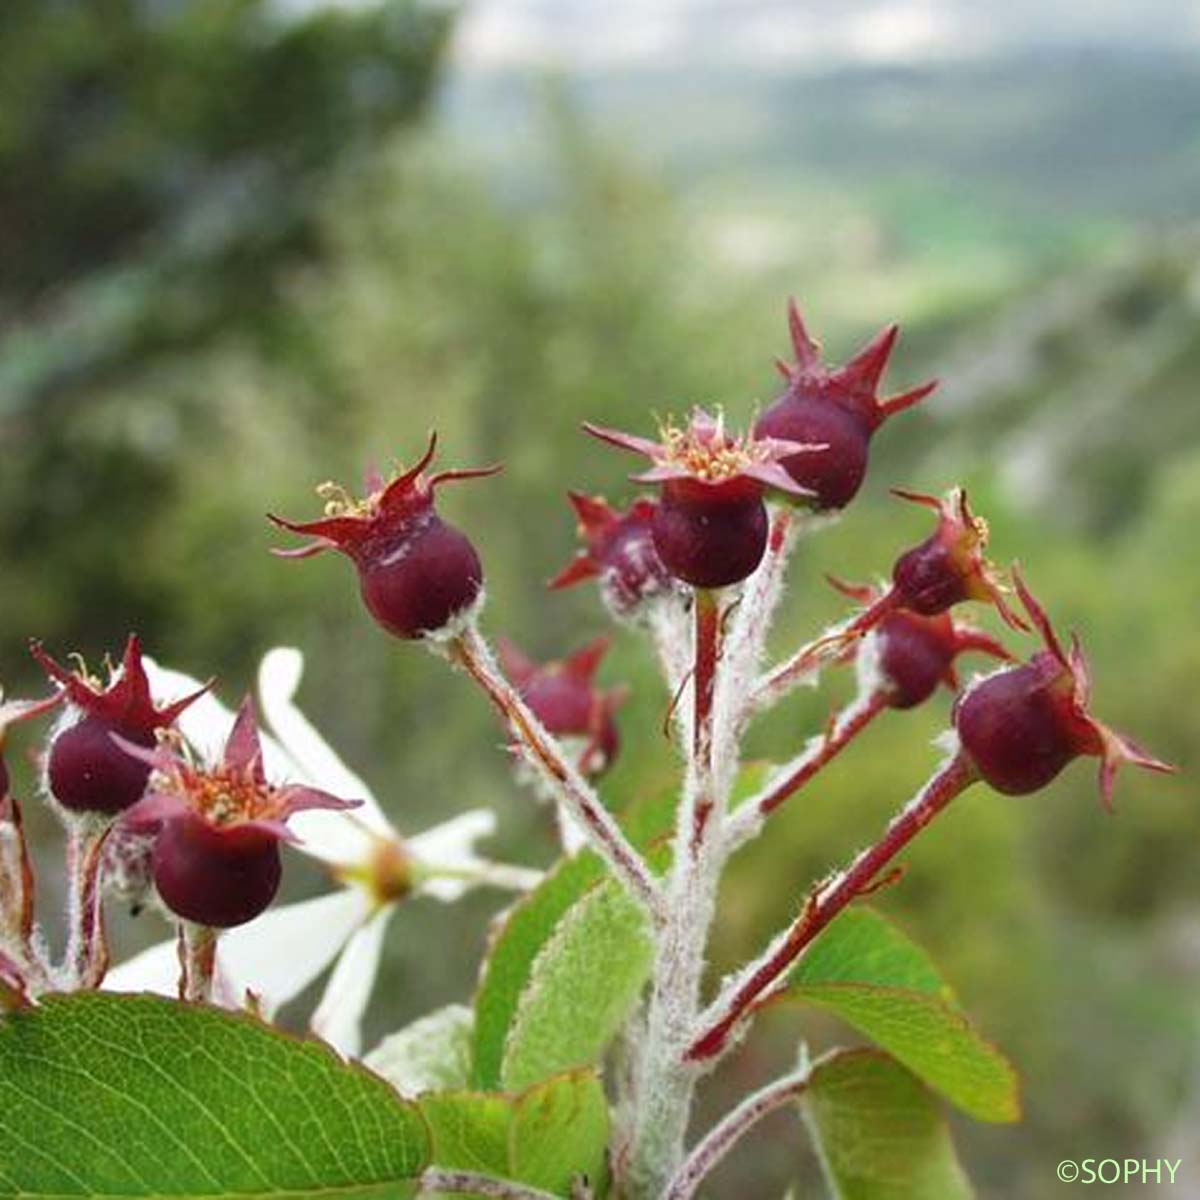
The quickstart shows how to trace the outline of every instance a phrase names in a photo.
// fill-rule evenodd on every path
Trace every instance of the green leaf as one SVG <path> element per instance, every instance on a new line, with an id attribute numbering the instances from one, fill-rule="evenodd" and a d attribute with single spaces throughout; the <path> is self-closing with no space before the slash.
<path id="1" fill-rule="evenodd" d="M 506 1037 L 537 954 L 550 937 L 561 918 L 586 892 L 604 878 L 605 867 L 596 856 L 586 853 L 562 861 L 527 897 L 514 906 L 490 950 L 475 1000 L 474 1073 L 476 1086 L 490 1090 L 500 1087 Z"/>
<path id="2" fill-rule="evenodd" d="M 364 1065 L 385 1079 L 404 1095 L 413 1096 L 430 1090 L 466 1087 L 470 1081 L 470 1067 L 473 1030 L 473 1012 L 463 1005 L 449 1005 L 432 1012 L 383 1039 L 363 1060 Z"/>
<path id="3" fill-rule="evenodd" d="M 505 1088 L 523 1088 L 560 1071 L 597 1062 L 630 1013 L 651 970 L 654 946 L 645 911 L 614 881 L 608 880 L 588 892 L 564 915 L 531 964 L 528 979 L 508 1031 L 501 1070 L 502 1083 Z"/>
<path id="4" fill-rule="evenodd" d="M 427 1165 L 430 1138 L 417 1108 L 400 1100 L 386 1083 L 361 1068 L 344 1064 L 324 1044 L 287 1037 L 249 1016 L 147 996 L 83 993 L 72 996 L 47 996 L 41 1005 L 0 1018 L 0 1191 L 28 1196 L 155 1197 L 256 1196 L 283 1198 L 323 1195 L 404 1197 L 416 1192 L 411 1182 Z"/>
<path id="5" fill-rule="evenodd" d="M 801 1106 L 819 1151 L 825 1173 L 835 1200 L 970 1200 L 972 1189 L 959 1163 L 948 1131 L 934 1099 L 915 1077 L 888 1056 L 874 1049 L 841 1051 L 815 1065 Z"/>
<path id="6" fill-rule="evenodd" d="M 505 1064 L 509 1035 L 533 976 L 534 966 L 567 916 L 595 890 L 605 893 L 607 898 L 588 902 L 584 907 L 593 917 L 572 916 L 575 933 L 562 935 L 563 944 L 542 961 L 542 967 L 553 972 L 563 950 L 593 978 L 603 978 L 612 961 L 601 962 L 599 954 L 588 955 L 583 945 L 584 964 L 578 961 L 579 942 L 594 921 L 603 937 L 607 929 L 630 926 L 634 921 L 611 896 L 619 885 L 609 882 L 606 866 L 596 855 L 586 852 L 562 861 L 528 896 L 514 906 L 489 952 L 475 999 L 474 1083 L 483 1089 L 518 1086 L 534 1081 L 522 1075 L 519 1084 L 506 1076 Z M 582 1058 L 551 1054 L 531 1016 L 526 1015 L 526 1034 L 542 1044 L 541 1061 L 555 1064 L 547 1073 L 596 1061 L 645 978 L 645 943 L 636 935 L 633 942 L 620 950 L 631 962 L 613 975 L 616 995 L 604 999 L 609 1029 L 584 1050 Z M 670 850 L 662 844 L 672 825 L 676 796 L 664 791 L 631 806 L 621 823 L 636 848 L 650 852 L 651 866 L 664 870 Z M 644 972 L 636 984 L 632 980 L 639 970 Z M 574 1045 L 569 1054 L 580 1052 Z"/>
<path id="7" fill-rule="evenodd" d="M 843 912 L 805 954 L 790 976 L 792 986 L 810 983 L 865 982 L 904 988 L 938 997 L 950 1004 L 957 1004 L 953 991 L 943 979 L 930 956 L 885 916 L 867 907 L 852 907 Z"/>
<path id="8" fill-rule="evenodd" d="M 927 1083 L 975 1118 L 992 1122 L 1013 1122 L 1021 1116 L 1017 1073 L 1001 1052 L 978 1032 L 960 1008 L 928 956 L 887 919 L 869 909 L 855 908 L 843 913 L 815 943 L 790 975 L 786 998 L 829 1010 L 867 1035 Z"/>
<path id="9" fill-rule="evenodd" d="M 600 1196 L 606 1184 L 606 1151 L 609 1134 L 607 1102 L 598 1078 L 592 1070 L 558 1076 L 519 1093 L 444 1092 L 427 1094 L 419 1101 L 433 1137 L 433 1162 L 439 1167 L 466 1170 L 521 1182 L 567 1197 L 574 1178 L 585 1176 Z"/>

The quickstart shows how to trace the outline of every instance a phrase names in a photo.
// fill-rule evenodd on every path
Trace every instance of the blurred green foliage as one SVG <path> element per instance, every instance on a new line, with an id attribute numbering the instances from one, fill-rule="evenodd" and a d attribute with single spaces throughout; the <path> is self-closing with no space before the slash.
<path id="1" fill-rule="evenodd" d="M 1038 266 L 977 272 L 978 263 L 1010 260 L 982 231 L 952 271 L 928 239 L 829 240 L 821 221 L 866 212 L 879 228 L 937 226 L 937 212 L 894 206 L 897 187 L 811 190 L 786 216 L 804 235 L 757 273 L 721 256 L 710 213 L 691 211 L 670 182 L 597 139 L 560 90 L 544 90 L 535 127 L 538 173 L 516 192 L 499 189 L 442 129 L 412 129 L 435 81 L 447 20 L 405 3 L 323 13 L 280 28 L 253 2 L 34 4 L 0 11 L 0 225 L 12 264 L 0 294 L 0 673 L 12 691 L 35 686 L 22 643 L 31 634 L 96 657 L 137 627 L 156 656 L 204 677 L 215 672 L 232 700 L 271 644 L 301 645 L 309 663 L 302 701 L 332 742 L 370 781 L 404 830 L 472 804 L 496 804 L 504 831 L 495 852 L 544 863 L 552 855 L 550 821 L 509 780 L 499 734 L 482 701 L 419 648 L 388 643 L 363 615 L 345 562 L 278 563 L 263 513 L 314 514 L 313 484 L 331 477 L 353 484 L 367 462 L 411 461 L 436 425 L 446 466 L 504 460 L 503 476 L 444 491 L 445 514 L 469 529 L 484 554 L 490 596 L 484 622 L 544 657 L 559 656 L 604 626 L 589 589 L 548 596 L 542 584 L 574 551 L 567 486 L 627 497 L 626 462 L 578 435 L 584 416 L 635 429 L 693 402 L 722 402 L 740 422 L 773 394 L 786 291 L 797 290 L 836 362 L 891 316 L 906 326 L 891 379 L 897 389 L 939 370 L 943 395 L 883 432 L 867 489 L 844 519 L 800 547 L 776 636 L 779 651 L 840 614 L 823 572 L 870 578 L 926 531 L 923 515 L 886 497 L 891 483 L 937 491 L 962 479 L 991 521 L 996 558 L 1017 558 L 1062 627 L 1078 626 L 1095 662 L 1099 712 L 1186 769 L 1179 779 L 1123 778 L 1114 821 L 1099 811 L 1086 765 L 1029 800 L 974 790 L 913 849 L 905 879 L 878 899 L 939 956 L 966 1005 L 1023 1069 L 1029 1117 L 1013 1130 L 960 1129 L 984 1196 L 1051 1195 L 1051 1165 L 1068 1152 L 1155 1156 L 1179 1115 L 1195 1065 L 1200 883 L 1194 787 L 1200 591 L 1190 530 L 1200 524 L 1200 439 L 1194 397 L 1200 371 L 1193 285 L 1200 256 L 1191 231 L 1087 246 Z M 889 717 L 788 807 L 733 871 L 713 972 L 733 966 L 791 914 L 812 880 L 856 852 L 928 773 L 950 698 Z M 372 1027 L 378 1035 L 471 990 L 493 895 L 451 910 L 423 901 L 396 922 Z M 621 718 L 625 749 L 605 788 L 615 808 L 670 781 L 675 762 L 660 729 L 668 699 L 636 637 L 622 632 L 604 678 L 635 685 Z M 818 727 L 850 681 L 835 678 L 819 693 L 801 693 L 754 732 L 750 754 L 781 759 Z M 806 1032 L 820 1045 L 835 1029 L 773 1014 L 706 1103 L 711 1114 Z M 773 1196 L 802 1161 L 791 1140 L 776 1139 L 743 1171 Z M 161 934 L 143 920 L 116 930 L 122 948 Z M 318 877 L 294 861 L 292 888 L 315 889 Z"/>

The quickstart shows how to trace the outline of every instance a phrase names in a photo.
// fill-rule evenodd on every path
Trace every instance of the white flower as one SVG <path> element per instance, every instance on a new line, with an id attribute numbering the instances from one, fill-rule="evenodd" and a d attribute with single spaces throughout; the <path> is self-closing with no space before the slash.
<path id="1" fill-rule="evenodd" d="M 301 992 L 338 958 L 311 1022 L 312 1030 L 348 1057 L 361 1050 L 361 1023 L 377 974 L 387 924 L 403 896 L 416 893 L 450 903 L 478 884 L 525 891 L 541 879 L 538 871 L 491 862 L 475 855 L 474 844 L 495 831 L 495 814 L 486 809 L 472 809 L 413 837 L 401 837 L 363 781 L 350 771 L 293 702 L 304 667 L 300 651 L 281 647 L 267 652 L 258 674 L 265 770 L 270 780 L 310 785 L 363 804 L 352 811 L 312 810 L 296 814 L 289 824 L 302 841 L 297 849 L 324 862 L 342 886 L 328 895 L 270 910 L 254 921 L 224 932 L 218 943 L 215 998 L 231 1007 L 240 1007 L 251 991 L 266 1017 Z M 104 987 L 116 991 L 152 991 L 174 996 L 179 968 L 174 940 L 148 949 L 109 972 Z M 219 752 L 232 726 L 234 714 L 208 692 L 183 712 L 177 727 L 200 754 Z M 154 694 L 169 696 L 196 690 L 196 680 L 145 660 Z"/>

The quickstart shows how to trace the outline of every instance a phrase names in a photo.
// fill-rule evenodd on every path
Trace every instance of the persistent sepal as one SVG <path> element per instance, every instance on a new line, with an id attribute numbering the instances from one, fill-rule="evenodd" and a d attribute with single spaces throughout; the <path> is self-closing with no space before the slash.
<path id="1" fill-rule="evenodd" d="M 357 500 L 337 484 L 325 483 L 316 490 L 325 501 L 325 517 L 311 522 L 294 522 L 270 513 L 267 517 L 278 526 L 313 539 L 298 548 L 274 551 L 281 557 L 304 558 L 332 549 L 347 555 L 357 568 L 363 601 L 373 617 L 387 631 L 406 640 L 427 637 L 445 630 L 473 608 L 482 593 L 483 569 L 474 545 L 459 529 L 442 520 L 434 508 L 435 491 L 442 483 L 491 475 L 502 469 L 498 466 L 425 474 L 436 450 L 436 435 L 431 433 L 427 449 L 418 462 L 386 482 L 373 470 L 367 473 L 367 497 Z"/>
<path id="2" fill-rule="evenodd" d="M 1030 794 L 1048 784 L 1068 763 L 1081 756 L 1099 757 L 1099 790 L 1104 807 L 1111 809 L 1116 772 L 1125 763 L 1168 774 L 1176 768 L 1148 753 L 1132 739 L 1099 721 L 1091 712 L 1091 672 L 1078 637 L 1073 634 L 1069 653 L 1064 650 L 1045 612 L 1014 567 L 1014 578 L 1020 599 L 1045 646 L 1026 663 L 990 675 L 966 690 L 955 707 L 954 720 L 962 748 L 982 778 L 1003 794 Z"/>
<path id="3" fill-rule="evenodd" d="M 632 479 L 662 486 L 662 499 L 652 518 L 652 533 L 657 554 L 673 576 L 699 588 L 714 588 L 736 584 L 751 574 L 762 559 L 767 540 L 768 524 L 763 495 L 768 488 L 801 499 L 812 496 L 781 465 L 785 458 L 821 451 L 824 447 L 775 438 L 728 434 L 721 414 L 714 415 L 696 407 L 686 427 L 667 422 L 661 426 L 659 442 L 587 423 L 584 430 L 605 442 L 650 458 L 651 468 Z"/>
<path id="4" fill-rule="evenodd" d="M 795 456 L 782 463 L 796 482 L 810 491 L 817 509 L 839 509 L 849 503 L 859 491 L 867 470 L 871 438 L 887 418 L 919 402 L 936 388 L 935 380 L 894 396 L 880 397 L 877 392 L 898 336 L 898 326 L 888 325 L 842 367 L 830 367 L 822 361 L 819 344 L 810 336 L 794 300 L 789 300 L 788 316 L 796 363 L 776 362 L 788 385 L 784 393 L 762 414 L 755 427 L 756 435 L 827 445 L 821 456 Z"/>
<path id="5" fill-rule="evenodd" d="M 113 816 L 137 803 L 145 789 L 150 768 L 122 753 L 113 741 L 113 734 L 145 748 L 154 746 L 157 731 L 172 728 L 179 716 L 207 690 L 210 683 L 171 703 L 159 705 L 152 696 L 138 636 L 130 634 L 120 666 L 110 669 L 107 683 L 90 674 L 82 663 L 74 670 L 68 670 L 49 655 L 38 640 L 30 643 L 31 653 L 60 689 L 59 697 L 67 707 L 67 718 L 52 738 L 46 760 L 46 778 L 52 796 L 67 810 Z"/>
<path id="6" fill-rule="evenodd" d="M 562 660 L 537 664 L 508 639 L 499 639 L 498 647 L 502 664 L 528 706 L 550 732 L 559 738 L 578 740 L 583 744 L 576 764 L 585 776 L 597 777 L 610 767 L 619 749 L 619 735 L 614 715 L 628 697 L 627 688 L 601 689 L 596 686 L 595 676 L 610 646 L 610 639 L 602 637 L 594 640 Z"/>
<path id="7" fill-rule="evenodd" d="M 346 809 L 358 806 L 359 801 L 347 801 L 310 787 L 269 783 L 263 769 L 262 750 L 252 701 L 248 697 L 242 704 L 219 763 L 202 767 L 164 741 L 151 751 L 125 739 L 113 738 L 124 752 L 153 772 L 145 797 L 124 815 L 125 828 L 154 833 L 151 872 L 160 899 L 173 914 L 201 925 L 223 928 L 242 924 L 260 914 L 273 899 L 280 879 L 279 841 L 296 839 L 287 826 L 288 817 L 306 809 Z"/>

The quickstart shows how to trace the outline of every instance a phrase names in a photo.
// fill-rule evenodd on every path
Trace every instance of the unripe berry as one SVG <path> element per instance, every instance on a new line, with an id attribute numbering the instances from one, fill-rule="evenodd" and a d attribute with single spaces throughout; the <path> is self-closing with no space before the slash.
<path id="1" fill-rule="evenodd" d="M 619 734 L 613 715 L 628 695 L 624 687 L 605 691 L 596 687 L 595 676 L 610 645 L 609 638 L 599 638 L 560 661 L 537 664 L 506 638 L 500 640 L 499 647 L 502 664 L 525 702 L 551 734 L 582 743 L 577 766 L 585 776 L 598 776 L 611 766 L 619 747 Z"/>
<path id="2" fill-rule="evenodd" d="M 1110 807 L 1116 771 L 1125 761 L 1154 771 L 1169 772 L 1175 768 L 1151 756 L 1130 739 L 1098 721 L 1090 714 L 1091 673 L 1077 637 L 1073 639 L 1069 657 L 1063 650 L 1043 610 L 1014 569 L 1017 590 L 1032 622 L 1041 634 L 1046 647 L 1025 664 L 1005 669 L 976 683 L 961 696 L 955 708 L 954 721 L 962 751 L 983 779 L 1001 793 L 1021 795 L 1037 791 L 1048 783 L 1074 758 L 1084 755 L 1100 757 L 1100 792 L 1105 806 Z"/>
<path id="3" fill-rule="evenodd" d="M 879 669 L 884 678 L 890 708 L 905 709 L 917 706 L 930 697 L 940 682 L 956 689 L 957 679 L 954 663 L 959 654 L 977 650 L 1005 660 L 1012 657 L 1002 644 L 969 625 L 954 620 L 948 612 L 930 618 L 901 609 L 891 613 L 880 623 L 876 635 L 880 644 Z"/>
<path id="4" fill-rule="evenodd" d="M 971 599 L 991 603 L 1010 626 L 1024 630 L 1026 626 L 1007 605 L 994 569 L 985 556 L 988 537 L 987 523 L 970 511 L 965 489 L 955 487 L 944 499 L 894 488 L 894 494 L 934 509 L 940 520 L 934 534 L 899 557 L 892 570 L 894 604 L 924 615 L 943 613 L 959 602 Z"/>
<path id="5" fill-rule="evenodd" d="M 68 811 L 113 816 L 133 806 L 143 795 L 151 768 L 124 752 L 114 740 L 114 735 L 145 749 L 155 746 L 156 731 L 168 728 L 203 691 L 158 708 L 150 692 L 138 638 L 131 634 L 119 669 L 113 672 L 106 686 L 82 671 L 69 672 L 49 656 L 38 643 L 31 644 L 31 652 L 53 680 L 60 684 L 67 707 L 67 719 L 52 737 L 46 759 L 47 782 L 54 799 Z"/>
<path id="6" fill-rule="evenodd" d="M 755 436 L 827 446 L 822 455 L 795 455 L 781 462 L 796 482 L 812 492 L 816 509 L 840 509 L 850 502 L 858 492 L 867 470 L 871 437 L 888 417 L 919 402 L 937 386 L 933 381 L 896 396 L 881 399 L 876 393 L 899 332 L 895 325 L 887 327 L 841 368 L 831 369 L 821 361 L 819 345 L 810 337 L 793 299 L 788 304 L 789 325 L 796 357 L 796 364 L 777 363 L 788 384 L 784 393 L 762 414 L 755 427 Z"/>
<path id="7" fill-rule="evenodd" d="M 652 526 L 658 503 L 646 497 L 636 500 L 624 514 L 616 511 L 602 498 L 571 491 L 568 495 L 578 517 L 578 533 L 585 543 L 585 549 L 549 582 L 550 588 L 563 588 L 593 577 L 597 577 L 604 602 L 613 615 L 622 619 L 636 619 L 650 603 L 677 587 L 655 548 Z"/>
<path id="8" fill-rule="evenodd" d="M 151 753 L 125 740 L 117 741 L 123 751 L 152 770 L 150 787 L 142 800 L 125 814 L 123 823 L 128 832 L 152 832 L 155 836 L 150 872 L 161 901 L 177 916 L 197 924 L 221 928 L 241 924 L 254 918 L 269 905 L 279 885 L 281 869 L 278 842 L 294 838 L 285 823 L 296 812 L 309 808 L 346 809 L 357 806 L 312 788 L 268 783 L 262 768 L 262 752 L 252 702 L 247 697 L 239 712 L 220 761 L 204 769 L 162 745 Z"/>
<path id="9" fill-rule="evenodd" d="M 892 608 L 883 615 L 874 630 L 870 644 L 874 671 L 879 677 L 878 688 L 887 706 L 898 710 L 916 707 L 930 697 L 940 682 L 957 691 L 958 683 L 955 660 L 959 654 L 976 651 L 1009 661 L 1013 657 L 1000 642 L 966 622 L 952 616 L 949 612 L 926 616 L 901 608 Z M 849 584 L 830 576 L 829 580 L 838 590 L 869 607 L 879 600 L 881 593 L 877 587 Z"/>
<path id="10" fill-rule="evenodd" d="M 494 474 L 500 467 L 442 472 L 428 478 L 424 473 L 436 450 L 436 435 L 431 435 L 427 451 L 415 466 L 386 483 L 373 472 L 368 479 L 369 496 L 357 501 L 335 484 L 326 484 L 317 490 L 326 500 L 326 517 L 301 524 L 268 514 L 274 523 L 293 532 L 312 535 L 316 540 L 295 550 L 275 550 L 282 557 L 303 558 L 331 549 L 345 553 L 357 568 L 362 598 L 369 612 L 385 630 L 406 640 L 436 635 L 468 613 L 481 595 L 483 572 L 479 557 L 466 535 L 439 517 L 434 508 L 434 489 L 443 482 Z"/>
<path id="11" fill-rule="evenodd" d="M 722 419 L 695 408 L 687 426 L 663 425 L 661 443 L 585 423 L 585 430 L 604 441 L 651 458 L 652 469 L 634 477 L 635 481 L 662 485 L 662 497 L 651 526 L 656 551 L 669 573 L 699 589 L 735 585 L 752 574 L 765 550 L 768 524 L 763 496 L 766 487 L 804 498 L 810 495 L 780 465 L 781 458 L 824 449 L 788 441 L 729 436 Z"/>

